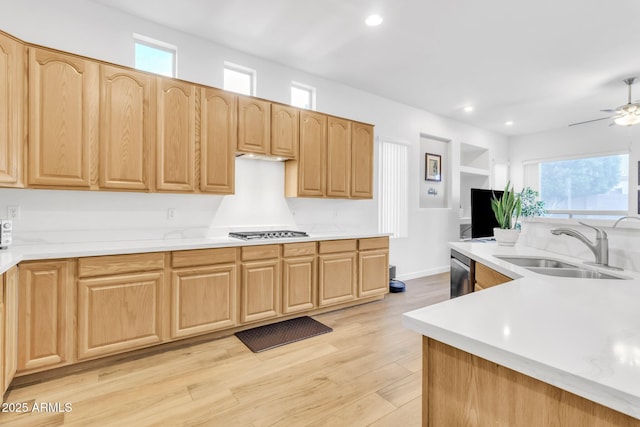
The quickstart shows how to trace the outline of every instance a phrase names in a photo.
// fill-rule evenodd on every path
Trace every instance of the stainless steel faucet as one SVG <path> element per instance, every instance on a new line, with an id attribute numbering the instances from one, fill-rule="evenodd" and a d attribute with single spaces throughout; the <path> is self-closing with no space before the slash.
<path id="1" fill-rule="evenodd" d="M 595 263 L 587 262 L 585 263 L 613 269 L 620 269 L 617 267 L 609 266 L 608 261 L 608 242 L 607 233 L 602 229 L 582 222 L 578 222 L 582 225 L 590 228 L 596 230 L 596 238 L 594 243 L 583 234 L 576 230 L 569 228 L 556 228 L 551 230 L 551 233 L 555 235 L 560 235 L 564 234 L 576 238 L 586 245 L 595 254 Z"/>
<path id="2" fill-rule="evenodd" d="M 631 219 L 640 220 L 640 217 L 632 216 L 624 216 L 620 218 L 613 224 L 613 228 L 614 228 L 622 221 Z"/>

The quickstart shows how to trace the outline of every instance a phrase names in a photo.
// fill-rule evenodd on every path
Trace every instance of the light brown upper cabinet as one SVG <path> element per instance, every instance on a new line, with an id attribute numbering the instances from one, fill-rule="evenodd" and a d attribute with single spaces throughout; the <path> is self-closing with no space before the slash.
<path id="1" fill-rule="evenodd" d="M 271 105 L 271 141 L 270 154 L 276 156 L 293 159 L 297 157 L 298 150 L 299 130 L 299 111 L 297 108 L 275 103 Z"/>
<path id="2" fill-rule="evenodd" d="M 196 107 L 196 86 L 191 84 L 167 78 L 157 78 L 157 136 L 156 159 L 156 189 L 160 191 L 191 192 L 195 190 L 195 151 Z"/>
<path id="3" fill-rule="evenodd" d="M 347 198 L 350 194 L 349 190 L 351 177 L 351 122 L 347 120 L 333 117 L 328 117 L 327 151 L 326 193 L 328 197 L 342 197 Z"/>
<path id="4" fill-rule="evenodd" d="M 97 156 L 99 95 L 99 63 L 79 57 L 37 48 L 29 48 L 29 145 L 28 184 L 32 186 L 82 188 L 90 188 L 97 180 Z"/>
<path id="5" fill-rule="evenodd" d="M 248 97 L 238 96 L 238 130 L 237 151 L 244 153 L 269 154 L 270 146 L 271 121 L 270 102 Z"/>
<path id="6" fill-rule="evenodd" d="M 222 194 L 232 194 L 234 190 L 235 153 L 237 137 L 237 95 L 217 89 L 207 88 L 202 88 L 201 105 L 201 160 L 200 171 L 201 175 L 200 186 L 200 191 Z"/>
<path id="7" fill-rule="evenodd" d="M 354 198 L 373 198 L 373 192 L 373 126 L 356 122 L 352 122 L 351 152 L 351 188 L 350 195 Z"/>
<path id="8" fill-rule="evenodd" d="M 22 162 L 24 149 L 24 99 L 25 93 L 24 89 L 25 73 L 24 61 L 25 47 L 22 43 L 0 33 L 0 187 L 24 187 Z"/>
<path id="9" fill-rule="evenodd" d="M 320 113 L 303 110 L 300 114 L 300 135 L 298 159 L 286 162 L 285 169 L 285 196 L 290 197 L 323 197 L 325 193 L 326 153 L 327 116 Z"/>
<path id="10" fill-rule="evenodd" d="M 154 79 L 150 75 L 119 67 L 100 65 L 100 82 L 101 91 L 100 110 L 100 187 L 108 189 L 149 191 L 150 187 L 150 160 L 151 148 L 155 138 L 155 118 L 151 110 L 155 105 Z"/>

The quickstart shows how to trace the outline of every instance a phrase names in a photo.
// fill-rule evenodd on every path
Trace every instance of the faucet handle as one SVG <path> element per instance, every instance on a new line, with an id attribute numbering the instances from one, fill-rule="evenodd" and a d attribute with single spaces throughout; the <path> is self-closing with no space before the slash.
<path id="1" fill-rule="evenodd" d="M 607 238 L 607 234 L 602 228 L 590 225 L 583 222 L 578 223 L 582 225 L 592 229 L 596 231 L 596 239 L 600 239 L 604 238 L 605 239 Z"/>

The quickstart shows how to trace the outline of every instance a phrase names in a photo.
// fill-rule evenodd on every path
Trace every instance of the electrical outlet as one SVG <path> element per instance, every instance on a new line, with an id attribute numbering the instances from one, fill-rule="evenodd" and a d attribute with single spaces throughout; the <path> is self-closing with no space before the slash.
<path id="1" fill-rule="evenodd" d="M 9 219 L 13 221 L 16 221 L 20 219 L 20 207 L 18 206 L 8 206 L 7 209 L 7 219 Z"/>
<path id="2" fill-rule="evenodd" d="M 167 211 L 167 220 L 171 221 L 175 220 L 176 214 L 176 209 L 174 208 L 168 208 Z"/>

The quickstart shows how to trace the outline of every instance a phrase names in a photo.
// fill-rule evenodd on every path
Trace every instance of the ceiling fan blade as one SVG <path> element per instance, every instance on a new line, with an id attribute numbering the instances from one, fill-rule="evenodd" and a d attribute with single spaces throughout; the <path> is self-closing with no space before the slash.
<path id="1" fill-rule="evenodd" d="M 574 123 L 567 125 L 570 126 L 574 126 L 588 123 L 598 121 L 610 119 L 612 117 L 603 117 L 605 118 L 600 118 L 591 120 Z"/>

